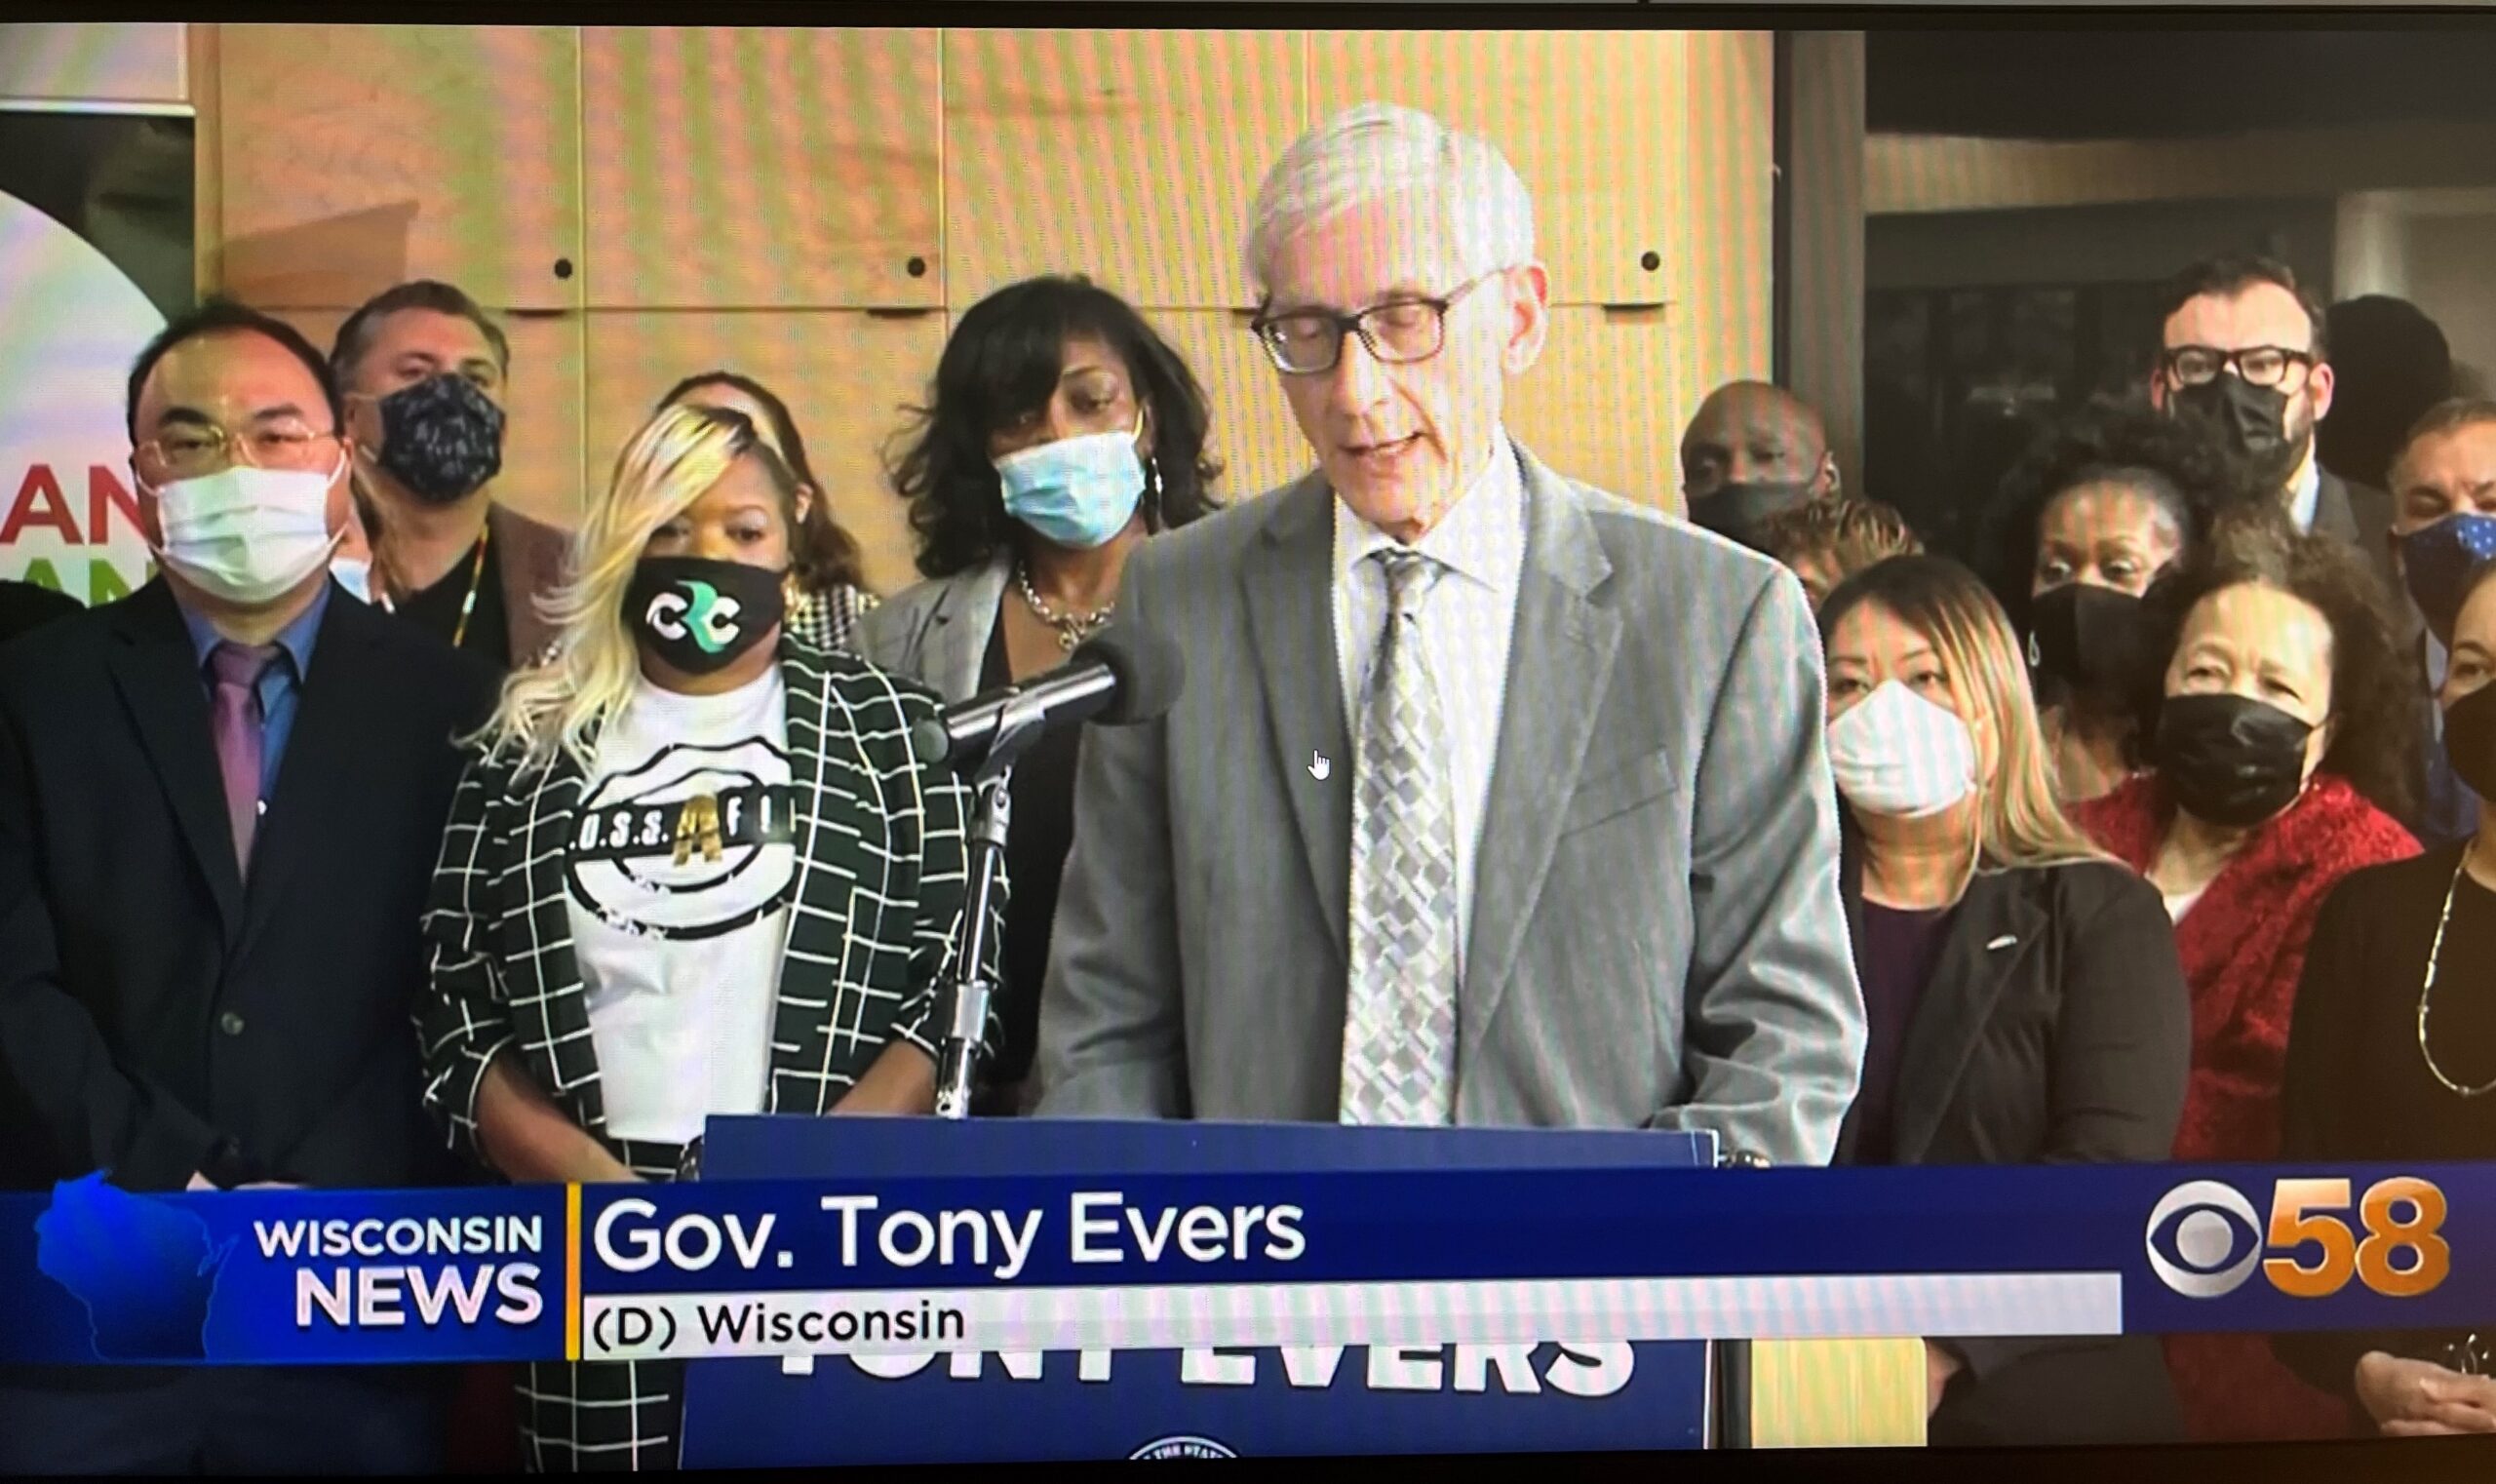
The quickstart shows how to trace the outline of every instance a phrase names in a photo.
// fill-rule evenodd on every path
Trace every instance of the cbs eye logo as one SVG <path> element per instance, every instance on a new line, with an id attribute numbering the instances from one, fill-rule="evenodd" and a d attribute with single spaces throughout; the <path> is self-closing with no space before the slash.
<path id="1" fill-rule="evenodd" d="M 2446 1197 L 2435 1184 L 2406 1176 L 2377 1182 L 2356 1201 L 2357 1227 L 2349 1223 L 2353 1189 L 2348 1179 L 2288 1179 L 2276 1182 L 2266 1223 L 2242 1192 L 2219 1181 L 2194 1181 L 2178 1187 L 2162 1198 L 2149 1217 L 2145 1246 L 2151 1268 L 2168 1288 L 2189 1298 L 2217 1298 L 2237 1290 L 2259 1269 L 2277 1291 L 2290 1298 L 2320 1299 L 2339 1293 L 2354 1277 L 2372 1293 L 2391 1298 L 2418 1297 L 2441 1285 L 2450 1270 L 2450 1247 L 2439 1233 L 2447 1213 Z"/>

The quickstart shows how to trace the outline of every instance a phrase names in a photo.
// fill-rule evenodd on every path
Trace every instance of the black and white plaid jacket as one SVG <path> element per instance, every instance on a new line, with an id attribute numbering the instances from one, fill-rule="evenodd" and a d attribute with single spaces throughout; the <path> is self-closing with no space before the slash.
<path id="1" fill-rule="evenodd" d="M 908 744 L 912 723 L 940 713 L 932 691 L 857 660 L 784 638 L 778 654 L 786 685 L 789 755 L 802 813 L 792 919 L 774 1009 L 766 1112 L 827 1113 L 896 1035 L 935 1055 L 945 1010 L 938 993 L 966 895 L 969 791 L 948 771 L 918 763 Z M 431 959 L 429 988 L 416 1016 L 425 1066 L 424 1101 L 456 1148 L 482 1159 L 475 1120 L 477 1095 L 488 1062 L 509 1048 L 535 1081 L 587 1131 L 604 1138 L 603 1102 L 586 996 L 572 942 L 566 858 L 585 778 L 569 757 L 526 771 L 482 751 L 472 756 L 455 792 L 423 926 Z M 989 942 L 1001 939 L 1001 892 Z"/>

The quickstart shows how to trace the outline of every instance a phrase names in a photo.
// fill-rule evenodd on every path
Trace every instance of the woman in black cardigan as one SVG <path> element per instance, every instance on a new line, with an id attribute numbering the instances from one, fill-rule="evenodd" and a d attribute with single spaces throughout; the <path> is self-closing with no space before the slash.
<path id="1" fill-rule="evenodd" d="M 2480 566 L 2458 613 L 2439 699 L 2444 709 L 2443 743 L 2454 771 L 2481 800 L 2476 836 L 2426 854 L 2351 873 L 2318 913 L 2291 1023 L 2282 1088 L 2282 1159 L 2311 1163 L 2496 1158 L 2496 563 Z M 2496 1330 L 2317 1332 L 2275 1338 L 2280 1357 L 2314 1385 L 2353 1399 L 2387 1436 L 2496 1431 Z"/>
<path id="2" fill-rule="evenodd" d="M 1873 1164 L 2025 1163 L 2164 1159 L 2184 1098 L 2190 1044 L 2189 998 L 2167 918 L 2154 888 L 2092 847 L 2056 805 L 2017 644 L 2002 609 L 1974 575 L 1944 558 L 1895 557 L 1858 573 L 1834 592 L 1818 615 L 1827 655 L 1830 763 L 1847 806 L 1844 882 L 1869 1034 L 1861 1089 L 1840 1136 L 1839 1162 Z M 2153 1337 L 1929 1340 L 1930 1439 L 1936 1444 L 2153 1441 L 2180 1435 L 2180 1421 Z"/>

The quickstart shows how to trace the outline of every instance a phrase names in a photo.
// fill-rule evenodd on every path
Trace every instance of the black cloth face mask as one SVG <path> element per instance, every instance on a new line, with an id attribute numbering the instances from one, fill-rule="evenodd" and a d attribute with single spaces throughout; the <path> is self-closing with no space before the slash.
<path id="1" fill-rule="evenodd" d="M 2145 606 L 2141 598 L 2120 590 L 2090 583 L 2069 582 L 2035 597 L 2030 604 L 2029 662 L 2037 670 L 2070 687 L 2101 696 L 2120 695 L 2140 675 Z"/>
<path id="2" fill-rule="evenodd" d="M 2228 448 L 2266 476 L 2284 480 L 2302 456 L 2304 448 L 2289 443 L 2286 428 L 2289 396 L 2274 387 L 2256 387 L 2232 372 L 2222 372 L 2207 383 L 2180 388 L 2171 394 L 2171 402 L 2180 411 L 2215 427 Z"/>
<path id="3" fill-rule="evenodd" d="M 1754 548 L 1759 546 L 1760 527 L 1771 517 L 1810 501 L 1814 496 L 1812 483 L 1792 481 L 1755 481 L 1721 485 L 1712 494 L 1688 500 L 1691 521 L 1701 527 Z"/>
<path id="4" fill-rule="evenodd" d="M 2199 693 L 2167 696 L 2161 707 L 2152 754 L 2162 778 L 2179 806 L 2204 822 L 2225 828 L 2250 828 L 2272 818 L 2293 803 L 2303 788 L 2306 749 L 2314 727 L 2269 703 L 2232 694 Z"/>
<path id="5" fill-rule="evenodd" d="M 500 471 L 505 417 L 502 410 L 466 376 L 444 372 L 375 400 L 382 423 L 383 441 L 374 461 L 414 496 L 431 504 L 450 505 L 474 493 Z"/>
<path id="6" fill-rule="evenodd" d="M 736 562 L 691 557 L 652 557 L 641 561 L 624 597 L 624 616 L 638 643 L 681 674 L 706 675 L 727 667 L 774 630 L 784 616 L 783 571 Z"/>
<path id="7" fill-rule="evenodd" d="M 2442 743 L 2454 774 L 2483 800 L 2496 797 L 2496 684 L 2485 684 L 2456 701 L 2443 712 Z"/>

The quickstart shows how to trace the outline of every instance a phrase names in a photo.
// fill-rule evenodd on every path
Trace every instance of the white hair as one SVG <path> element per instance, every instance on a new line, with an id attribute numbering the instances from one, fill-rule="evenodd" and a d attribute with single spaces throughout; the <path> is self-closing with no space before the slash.
<path id="1" fill-rule="evenodd" d="M 1424 111 L 1373 101 L 1345 110 L 1300 136 L 1269 169 L 1255 199 L 1243 261 L 1249 282 L 1261 295 L 1270 291 L 1269 272 L 1276 253 L 1295 236 L 1349 209 L 1406 192 L 1421 195 L 1440 212 L 1447 250 L 1460 280 L 1535 260 L 1536 243 L 1532 202 L 1524 183 L 1506 158 L 1486 139 L 1452 129 Z"/>

